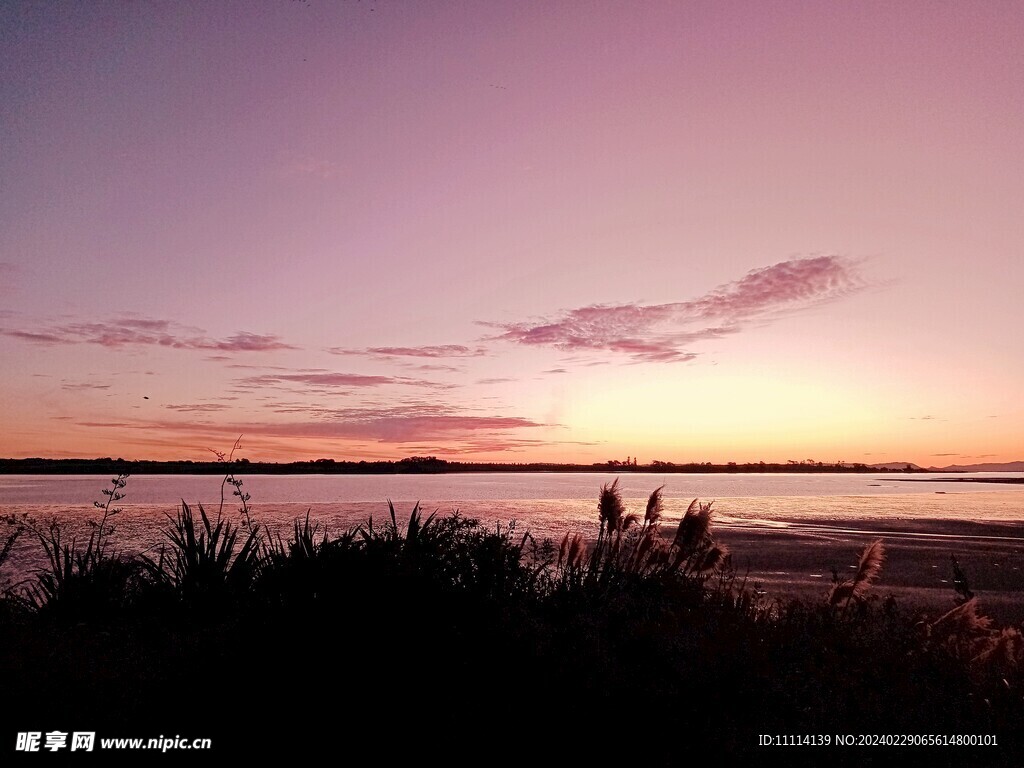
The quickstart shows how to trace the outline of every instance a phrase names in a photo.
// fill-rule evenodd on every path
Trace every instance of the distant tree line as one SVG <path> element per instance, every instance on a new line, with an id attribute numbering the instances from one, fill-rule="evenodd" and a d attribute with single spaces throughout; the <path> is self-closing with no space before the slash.
<path id="1" fill-rule="evenodd" d="M 394 461 L 341 461 L 330 458 L 284 463 L 251 461 L 245 458 L 235 459 L 231 464 L 249 474 L 433 474 L 471 472 L 606 472 L 611 469 L 617 472 L 658 473 L 827 473 L 888 472 L 927 472 L 907 465 L 906 469 L 873 468 L 861 463 L 828 463 L 807 461 L 780 463 L 757 462 L 716 464 L 709 462 L 674 463 L 670 461 L 654 460 L 647 464 L 638 464 L 635 457 L 588 464 L 541 462 L 455 462 L 432 456 L 413 456 Z M 224 474 L 225 464 L 219 461 L 153 461 L 105 457 L 93 459 L 56 459 L 44 458 L 0 459 L 0 474 L 86 474 L 113 473 L 148 474 Z"/>

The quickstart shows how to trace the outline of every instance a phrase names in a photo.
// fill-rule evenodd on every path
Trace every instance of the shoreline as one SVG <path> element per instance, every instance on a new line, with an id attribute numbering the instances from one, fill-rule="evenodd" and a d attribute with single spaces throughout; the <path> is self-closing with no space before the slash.
<path id="1" fill-rule="evenodd" d="M 904 609 L 920 610 L 935 618 L 956 605 L 951 556 L 956 558 L 977 598 L 980 610 L 1004 625 L 1020 625 L 1024 620 L 1024 523 L 1008 523 L 938 520 L 841 521 L 792 520 L 784 527 L 717 524 L 712 533 L 732 551 L 738 578 L 747 573 L 748 585 L 758 585 L 770 600 L 824 600 L 832 584 L 832 566 L 843 579 L 851 573 L 863 548 L 876 539 L 882 539 L 886 554 L 880 577 L 868 593 L 884 598 L 892 595 Z"/>

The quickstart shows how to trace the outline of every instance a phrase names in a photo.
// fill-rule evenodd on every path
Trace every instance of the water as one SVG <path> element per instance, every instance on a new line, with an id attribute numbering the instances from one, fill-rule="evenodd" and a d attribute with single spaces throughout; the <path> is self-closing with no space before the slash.
<path id="1" fill-rule="evenodd" d="M 1005 494 L 1020 490 L 1011 485 L 950 483 L 936 480 L 934 475 L 838 474 L 773 474 L 541 473 L 461 473 L 433 475 L 239 475 L 256 503 L 277 504 L 383 503 L 388 498 L 405 503 L 420 500 L 451 504 L 482 501 L 596 499 L 600 486 L 617 478 L 624 498 L 645 499 L 653 488 L 664 484 L 664 497 L 673 499 L 756 497 L 906 496 L 940 492 Z M 110 481 L 108 475 L 0 475 L 0 506 L 24 504 L 88 505 Z M 181 500 L 210 504 L 219 499 L 222 477 L 208 475 L 138 475 L 130 478 L 125 503 L 174 505 Z M 1024 473 L 941 474 L 942 478 L 994 478 L 1021 479 Z"/>
<path id="2" fill-rule="evenodd" d="M 692 499 L 714 500 L 714 524 L 719 530 L 782 529 L 837 534 L 852 525 L 862 530 L 866 522 L 882 530 L 895 522 L 915 522 L 926 536 L 928 521 L 1000 522 L 1012 536 L 1020 537 L 1024 528 L 1024 486 L 981 483 L 948 483 L 921 475 L 898 475 L 911 483 L 886 474 L 627 474 L 617 475 L 627 511 L 643 512 L 645 500 L 653 489 L 664 484 L 666 526 L 678 520 Z M 250 494 L 253 519 L 286 537 L 294 519 L 306 516 L 333 535 L 373 518 L 378 524 L 388 518 L 387 499 L 393 500 L 401 522 L 418 500 L 425 511 L 446 514 L 456 510 L 465 516 L 479 518 L 491 526 L 516 521 L 516 530 L 559 540 L 569 530 L 593 535 L 597 528 L 596 502 L 601 485 L 616 479 L 614 474 L 584 473 L 484 473 L 433 475 L 241 475 L 244 490 Z M 138 475 L 129 478 L 117 523 L 115 542 L 121 551 L 151 551 L 163 541 L 162 530 L 183 499 L 191 505 L 200 503 L 214 515 L 221 506 L 222 477 L 207 475 Z M 109 475 L 0 475 L 0 515 L 27 513 L 40 522 L 56 517 L 79 535 L 87 536 L 86 521 L 100 519 L 92 501 L 104 499 L 100 489 L 111 487 Z M 8 567 L 21 572 L 39 563 L 38 545 L 23 537 Z M 225 485 L 223 515 L 239 521 L 238 500 Z M 983 473 L 974 477 L 1021 477 L 1021 473 Z"/>

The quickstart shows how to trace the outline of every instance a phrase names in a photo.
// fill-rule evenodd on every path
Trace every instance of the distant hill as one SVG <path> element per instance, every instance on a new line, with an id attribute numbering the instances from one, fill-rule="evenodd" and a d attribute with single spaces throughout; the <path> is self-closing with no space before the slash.
<path id="1" fill-rule="evenodd" d="M 911 462 L 892 462 L 872 464 L 868 468 L 879 470 L 905 470 L 909 466 L 911 470 L 918 471 L 951 472 L 1024 472 L 1024 460 L 1005 463 L 991 463 L 964 465 L 951 465 L 943 467 L 931 466 L 925 469 Z"/>
<path id="2" fill-rule="evenodd" d="M 1024 472 L 1024 461 L 1015 461 L 1006 463 L 987 463 L 964 465 L 951 465 L 939 468 L 932 467 L 928 468 L 935 471 L 960 472 Z"/>

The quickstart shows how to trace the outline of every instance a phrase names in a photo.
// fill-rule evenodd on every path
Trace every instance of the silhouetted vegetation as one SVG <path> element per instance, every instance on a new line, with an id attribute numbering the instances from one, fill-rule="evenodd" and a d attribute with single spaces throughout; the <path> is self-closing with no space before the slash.
<path id="1" fill-rule="evenodd" d="M 481 472 L 554 472 L 577 473 L 583 472 L 692 473 L 928 473 L 922 469 L 893 470 L 888 468 L 873 468 L 861 463 L 831 462 L 758 462 L 715 464 L 708 462 L 676 463 L 658 460 L 640 465 L 635 457 L 587 464 L 532 462 L 526 463 L 458 462 L 430 456 L 414 456 L 395 461 L 339 461 L 329 458 L 286 463 L 252 462 L 246 459 L 232 460 L 232 466 L 249 474 L 285 475 L 290 474 L 435 474 Z M 106 457 L 93 459 L 52 459 L 46 458 L 0 459 L 0 474 L 99 474 L 116 473 L 139 474 L 223 474 L 224 461 L 160 461 L 115 459 Z"/>
<path id="2" fill-rule="evenodd" d="M 239 522 L 184 502 L 168 523 L 164 548 L 144 556 L 124 556 L 110 547 L 111 524 L 126 476 L 115 477 L 91 537 L 85 544 L 65 540 L 60 529 L 18 517 L 7 522 L 41 541 L 49 565 L 30 582 L 7 589 L 0 613 L 1 672 L 12 731 L 81 726 L 111 735 L 210 734 L 220 755 L 345 751 L 356 739 L 381 756 L 445 757 L 449 762 L 481 764 L 508 750 L 516 760 L 545 764 L 587 758 L 676 765 L 699 747 L 711 748 L 722 765 L 777 754 L 757 742 L 759 734 L 996 734 L 1000 747 L 916 748 L 912 753 L 934 764 L 1013 764 L 1020 759 L 1019 724 L 1024 713 L 1024 643 L 1018 630 L 994 628 L 959 575 L 959 602 L 935 621 L 907 614 L 892 599 L 878 600 L 869 589 L 884 561 L 881 541 L 864 550 L 850 580 L 839 580 L 819 602 L 776 602 L 749 588 L 713 535 L 712 506 L 695 500 L 677 525 L 663 536 L 661 488 L 653 491 L 644 509 L 629 511 L 613 482 L 600 489 L 595 537 L 568 533 L 560 542 L 538 541 L 512 523 L 491 529 L 460 515 L 426 515 L 417 505 L 404 520 L 389 502 L 387 515 L 330 538 L 308 519 L 297 520 L 287 540 L 253 522 L 242 482 L 229 471 L 224 478 L 241 505 Z M 832 764 L 865 764 L 863 749 L 829 751 Z"/>

